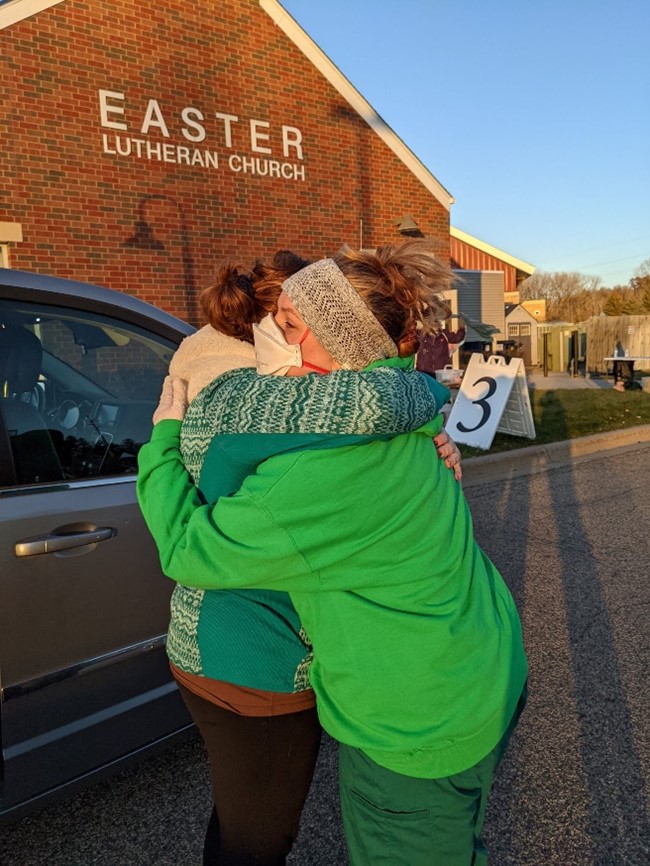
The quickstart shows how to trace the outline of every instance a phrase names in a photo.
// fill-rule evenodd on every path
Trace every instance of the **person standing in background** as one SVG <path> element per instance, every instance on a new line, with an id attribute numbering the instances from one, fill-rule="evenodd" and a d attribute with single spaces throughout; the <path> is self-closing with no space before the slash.
<path id="1" fill-rule="evenodd" d="M 462 323 L 456 331 L 452 331 L 438 322 L 438 328 L 430 333 L 424 333 L 420 338 L 420 344 L 416 358 L 416 370 L 433 375 L 435 371 L 443 369 L 448 365 L 453 354 L 465 341 L 466 329 Z"/>

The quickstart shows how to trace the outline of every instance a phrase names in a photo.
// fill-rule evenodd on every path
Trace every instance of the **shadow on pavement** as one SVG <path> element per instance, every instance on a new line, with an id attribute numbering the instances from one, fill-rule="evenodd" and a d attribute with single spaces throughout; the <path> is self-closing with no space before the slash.
<path id="1" fill-rule="evenodd" d="M 573 673 L 582 762 L 589 797 L 587 817 L 589 836 L 593 846 L 591 856 L 586 862 L 598 865 L 638 863 L 638 839 L 650 839 L 650 828 L 643 773 L 635 742 L 626 692 L 621 672 L 610 615 L 603 585 L 610 575 L 601 573 L 581 515 L 580 498 L 575 487 L 573 470 L 564 472 L 562 485 L 550 485 L 551 504 L 555 516 L 570 649 Z M 557 416 L 558 400 L 552 392 L 542 398 L 542 427 L 546 411 Z"/>
<path id="2" fill-rule="evenodd" d="M 649 861 L 650 829 L 642 737 L 646 721 L 644 689 L 643 643 L 638 623 L 643 621 L 644 580 L 636 577 L 634 563 L 647 567 L 643 552 L 618 545 L 621 510 L 609 507 L 607 477 L 602 477 L 603 467 L 625 467 L 616 495 L 631 500 L 619 504 L 627 507 L 642 503 L 646 484 L 635 476 L 630 455 L 587 465 L 571 465 L 547 472 L 472 487 L 467 493 L 475 518 L 477 540 L 502 572 L 521 614 L 530 666 L 529 702 L 496 776 L 485 828 L 491 866 L 645 866 Z M 561 407 L 554 392 L 541 395 L 542 413 L 556 416 Z M 645 538 L 643 531 L 636 533 L 637 542 Z"/>

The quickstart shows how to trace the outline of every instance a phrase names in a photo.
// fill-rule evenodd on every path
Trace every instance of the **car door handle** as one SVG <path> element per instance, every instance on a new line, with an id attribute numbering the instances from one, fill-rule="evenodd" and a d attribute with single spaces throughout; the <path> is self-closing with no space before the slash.
<path id="1" fill-rule="evenodd" d="M 24 557 L 57 552 L 96 543 L 107 540 L 117 535 L 117 530 L 110 527 L 101 527 L 93 530 L 88 530 L 64 532 L 57 532 L 47 535 L 38 536 L 20 541 L 15 544 L 15 556 Z"/>

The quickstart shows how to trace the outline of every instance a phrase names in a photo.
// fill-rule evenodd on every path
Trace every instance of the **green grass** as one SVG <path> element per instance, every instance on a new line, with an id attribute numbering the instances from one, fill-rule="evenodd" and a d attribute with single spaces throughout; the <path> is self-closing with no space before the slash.
<path id="1" fill-rule="evenodd" d="M 533 440 L 497 433 L 488 452 L 465 445 L 459 445 L 462 455 L 468 457 L 559 441 L 650 423 L 650 394 L 637 390 L 620 392 L 612 390 L 586 389 L 574 390 L 532 391 L 530 396 L 537 437 Z"/>

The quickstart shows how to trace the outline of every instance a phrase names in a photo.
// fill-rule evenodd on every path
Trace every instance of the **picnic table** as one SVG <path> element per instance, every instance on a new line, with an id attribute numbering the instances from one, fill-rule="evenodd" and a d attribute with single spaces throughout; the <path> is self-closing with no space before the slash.
<path id="1" fill-rule="evenodd" d="M 634 364 L 638 361 L 645 361 L 650 362 L 650 356 L 625 356 L 617 355 L 603 358 L 605 362 L 612 362 L 613 366 L 614 387 L 618 390 L 625 388 L 632 388 L 634 381 Z"/>

